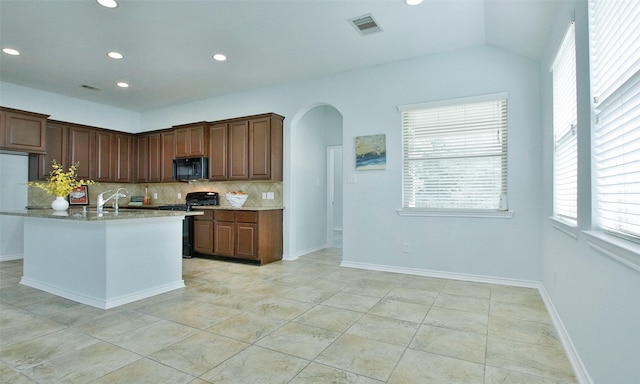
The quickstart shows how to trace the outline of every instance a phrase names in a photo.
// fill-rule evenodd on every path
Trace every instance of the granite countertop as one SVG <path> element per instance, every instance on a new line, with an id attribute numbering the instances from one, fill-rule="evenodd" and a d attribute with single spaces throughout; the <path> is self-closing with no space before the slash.
<path id="1" fill-rule="evenodd" d="M 102 213 L 98 213 L 96 209 L 88 208 L 85 213 L 82 208 L 71 208 L 66 211 L 55 211 L 51 209 L 30 209 L 10 211 L 0 211 L 0 215 L 4 215 L 19 216 L 31 218 L 39 218 L 60 219 L 84 221 L 99 221 L 120 220 L 139 219 L 158 218 L 180 216 L 189 216 L 202 215 L 204 212 L 192 211 L 188 212 L 182 211 L 171 211 L 147 209 L 123 209 L 116 211 L 112 209 L 105 209 Z"/>
<path id="2" fill-rule="evenodd" d="M 259 207 L 245 206 L 239 207 L 227 206 L 223 206 L 217 205 L 219 206 L 194 206 L 193 209 L 196 210 L 242 210 L 253 211 L 276 210 L 281 210 L 285 208 L 281 206 L 263 207 Z"/>

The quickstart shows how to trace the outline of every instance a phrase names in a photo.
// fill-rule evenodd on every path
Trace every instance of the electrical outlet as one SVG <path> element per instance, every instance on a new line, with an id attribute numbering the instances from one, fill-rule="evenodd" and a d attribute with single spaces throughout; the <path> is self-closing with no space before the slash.
<path id="1" fill-rule="evenodd" d="M 357 176 L 355 175 L 348 175 L 347 179 L 347 183 L 354 184 L 352 183 L 357 183 Z"/>
<path id="2" fill-rule="evenodd" d="M 405 253 L 409 253 L 410 251 L 410 244 L 405 242 L 406 243 L 403 243 L 402 251 Z"/>
<path id="3" fill-rule="evenodd" d="M 274 192 L 269 192 L 265 193 L 267 194 L 267 199 L 270 200 L 274 200 Z"/>
<path id="4" fill-rule="evenodd" d="M 153 193 L 153 199 L 158 199 L 158 194 L 157 193 Z"/>
<path id="5" fill-rule="evenodd" d="M 267 194 L 267 192 L 263 192 L 262 194 L 262 198 L 263 200 L 268 199 Z"/>
<path id="6" fill-rule="evenodd" d="M 179 191 L 177 194 L 177 198 L 180 199 L 182 198 L 182 195 Z"/>

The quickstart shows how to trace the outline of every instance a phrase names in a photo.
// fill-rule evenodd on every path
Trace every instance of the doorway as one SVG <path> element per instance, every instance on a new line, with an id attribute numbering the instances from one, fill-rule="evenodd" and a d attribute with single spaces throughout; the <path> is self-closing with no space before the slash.
<path id="1" fill-rule="evenodd" d="M 342 226 L 343 190 L 342 151 L 342 145 L 338 146 L 328 146 L 327 149 L 327 232 L 327 248 L 342 248 Z"/>

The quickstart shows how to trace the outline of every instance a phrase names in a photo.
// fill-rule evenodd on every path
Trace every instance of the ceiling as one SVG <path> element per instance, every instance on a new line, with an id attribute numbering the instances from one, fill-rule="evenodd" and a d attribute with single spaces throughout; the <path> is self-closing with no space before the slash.
<path id="1" fill-rule="evenodd" d="M 427 0 L 419 6 L 406 6 L 402 0 L 165 0 L 119 0 L 119 8 L 106 9 L 92 0 L 0 0 L 0 48 L 10 47 L 21 51 L 19 57 L 0 53 L 0 81 L 21 85 L 129 110 L 141 112 L 252 89 L 288 83 L 364 67 L 483 45 L 495 46 L 536 61 L 540 59 L 559 0 Z M 362 36 L 347 20 L 371 13 L 383 32 Z M 225 62 L 214 61 L 211 56 L 219 51 L 229 57 Z M 124 59 L 116 60 L 106 57 L 110 50 L 124 54 Z M 118 81 L 126 81 L 131 86 L 125 89 L 115 86 Z"/>

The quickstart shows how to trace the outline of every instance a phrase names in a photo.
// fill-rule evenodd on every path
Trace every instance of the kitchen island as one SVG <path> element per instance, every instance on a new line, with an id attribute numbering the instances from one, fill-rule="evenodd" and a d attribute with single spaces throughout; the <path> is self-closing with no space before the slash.
<path id="1" fill-rule="evenodd" d="M 22 216 L 24 220 L 24 269 L 21 283 L 77 302 L 104 309 L 111 308 L 184 287 L 182 276 L 182 221 L 185 215 L 200 215 L 200 212 L 159 211 L 153 210 L 118 210 L 107 209 L 103 212 L 73 208 L 62 212 L 45 209 L 0 212 L 3 215 Z"/>

